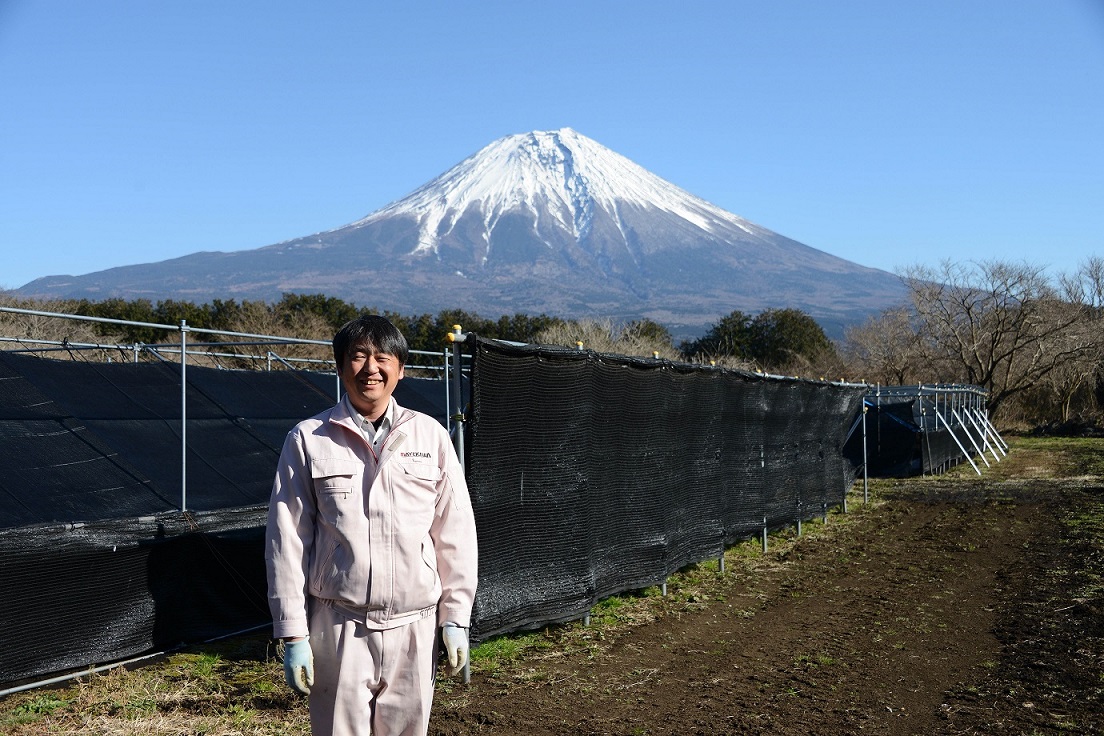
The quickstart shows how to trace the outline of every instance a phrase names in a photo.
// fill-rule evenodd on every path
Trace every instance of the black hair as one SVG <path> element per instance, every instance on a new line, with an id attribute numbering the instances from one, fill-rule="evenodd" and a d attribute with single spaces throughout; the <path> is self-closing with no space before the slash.
<path id="1" fill-rule="evenodd" d="M 408 344 L 402 333 L 386 318 L 376 315 L 366 315 L 351 320 L 342 326 L 333 338 L 333 350 L 338 369 L 343 366 L 346 353 L 359 347 L 367 347 L 378 353 L 385 353 L 395 356 L 402 365 L 406 364 L 409 354 Z"/>

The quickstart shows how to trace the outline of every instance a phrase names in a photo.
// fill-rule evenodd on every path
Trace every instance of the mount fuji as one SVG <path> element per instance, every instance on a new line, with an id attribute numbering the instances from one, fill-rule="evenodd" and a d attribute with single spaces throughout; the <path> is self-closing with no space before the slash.
<path id="1" fill-rule="evenodd" d="M 799 308 L 817 319 L 829 334 L 904 299 L 904 289 L 897 276 L 838 258 L 773 232 L 700 199 L 570 128 L 513 135 L 499 139 L 408 195 L 346 226 L 256 249 L 230 252 L 200 252 L 167 261 L 121 267 L 79 276 L 47 276 L 14 291 L 27 297 L 183 299 L 198 302 L 230 298 L 275 301 L 285 292 L 322 293 L 359 305 L 411 315 L 456 308 L 492 318 L 505 314 L 546 314 L 567 318 L 604 317 L 625 320 L 649 317 L 676 333 L 697 334 L 735 308 L 752 314 L 767 308 Z"/>

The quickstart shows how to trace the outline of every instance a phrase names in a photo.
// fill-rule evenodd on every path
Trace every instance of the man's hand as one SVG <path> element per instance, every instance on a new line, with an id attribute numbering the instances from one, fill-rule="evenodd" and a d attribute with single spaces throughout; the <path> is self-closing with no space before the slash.
<path id="1" fill-rule="evenodd" d="M 442 637 L 448 660 L 447 674 L 453 676 L 459 673 L 468 661 L 469 651 L 469 637 L 466 629 L 451 623 L 446 623 L 442 629 Z"/>
<path id="2" fill-rule="evenodd" d="M 303 695 L 309 695 L 311 687 L 314 683 L 314 670 L 313 655 L 308 638 L 292 641 L 284 640 L 284 664 L 285 678 L 289 686 Z"/>

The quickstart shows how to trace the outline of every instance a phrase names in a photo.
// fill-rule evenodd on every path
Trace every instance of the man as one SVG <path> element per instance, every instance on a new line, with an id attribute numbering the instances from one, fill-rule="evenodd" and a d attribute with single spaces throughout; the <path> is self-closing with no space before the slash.
<path id="1" fill-rule="evenodd" d="M 333 338 L 334 357 L 345 395 L 334 407 L 298 424 L 285 439 L 273 488 L 266 535 L 266 558 L 274 636 L 285 641 L 285 676 L 291 687 L 309 696 L 312 731 L 316 736 L 417 735 L 427 733 L 437 657 L 437 630 L 440 626 L 451 675 L 461 670 L 468 657 L 468 630 L 477 579 L 476 530 L 464 474 L 446 431 L 436 420 L 398 405 L 392 397 L 408 357 L 407 340 L 385 317 L 365 316 L 346 323 Z"/>

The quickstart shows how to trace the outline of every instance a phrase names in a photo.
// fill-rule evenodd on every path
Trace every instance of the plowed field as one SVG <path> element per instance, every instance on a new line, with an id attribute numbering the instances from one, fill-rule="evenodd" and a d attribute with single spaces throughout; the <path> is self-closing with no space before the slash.
<path id="1" fill-rule="evenodd" d="M 577 625 L 547 632 L 530 647 L 482 669 L 477 660 L 470 685 L 444 685 L 430 731 L 441 736 L 465 734 L 832 734 L 1097 733 L 1104 730 L 1104 492 L 1099 475 L 1078 475 L 1078 466 L 1100 468 L 1100 442 L 1078 457 L 1038 475 L 1031 442 L 979 478 L 968 465 L 942 478 L 881 481 L 870 505 L 853 496 L 848 515 L 832 515 L 826 523 L 769 539 L 767 553 L 729 554 L 723 577 L 714 562 L 690 572 L 688 580 L 625 605 L 640 620 L 619 625 L 613 615 L 589 630 Z"/>

